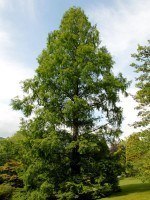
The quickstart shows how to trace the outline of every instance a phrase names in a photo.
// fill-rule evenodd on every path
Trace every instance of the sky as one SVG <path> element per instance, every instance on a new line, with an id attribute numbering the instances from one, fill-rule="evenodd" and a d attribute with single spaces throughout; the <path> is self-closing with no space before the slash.
<path id="1" fill-rule="evenodd" d="M 103 45 L 106 46 L 109 51 L 112 55 L 115 62 L 114 69 L 114 73 L 117 74 L 121 72 L 128 80 L 132 80 L 132 84 L 128 90 L 128 93 L 135 94 L 137 90 L 135 87 L 135 79 L 136 75 L 130 65 L 134 61 L 131 57 L 131 53 L 135 53 L 138 44 L 145 45 L 147 44 L 147 40 L 150 39 L 150 11 L 150 0 L 66 0 L 0 0 L 0 137 L 9 137 L 15 133 L 19 128 L 19 122 L 21 117 L 23 117 L 22 113 L 17 111 L 13 111 L 10 105 L 10 100 L 21 93 L 21 88 L 20 81 L 33 77 L 34 72 L 38 65 L 36 60 L 44 47 L 45 49 L 48 33 L 59 28 L 61 18 L 66 10 L 73 6 L 81 7 L 85 12 L 92 24 L 97 24 L 97 27 L 100 32 L 100 37 Z M 131 96 L 125 98 L 120 95 L 124 119 L 122 126 L 123 133 L 122 137 L 126 137 L 134 131 L 130 124 L 137 120 L 137 113 L 135 109 L 136 103 Z"/>

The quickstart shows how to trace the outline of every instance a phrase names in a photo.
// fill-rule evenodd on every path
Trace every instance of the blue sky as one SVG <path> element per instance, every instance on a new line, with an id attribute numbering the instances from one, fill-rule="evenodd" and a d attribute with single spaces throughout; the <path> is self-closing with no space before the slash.
<path id="1" fill-rule="evenodd" d="M 49 32 L 59 28 L 60 21 L 65 11 L 72 6 L 80 6 L 85 12 L 92 24 L 97 24 L 102 42 L 102 44 L 106 46 L 113 56 L 116 63 L 114 67 L 114 73 L 122 72 L 124 76 L 130 80 L 134 80 L 135 75 L 132 68 L 129 66 L 132 61 L 130 54 L 136 52 L 137 45 L 138 43 L 144 45 L 149 38 L 150 40 L 150 28 L 149 24 L 150 18 L 150 0 L 95 0 L 91 1 L 87 0 L 18 0 L 0 0 L 0 136 L 3 137 L 11 136 L 18 129 L 19 123 L 19 118 L 22 116 L 20 112 L 13 111 L 9 105 L 12 98 L 21 93 L 19 82 L 27 78 L 32 77 L 37 66 L 36 59 L 46 44 L 47 36 Z M 136 112 L 134 109 L 135 103 L 131 97 L 125 98 L 121 96 L 121 104 L 124 109 L 124 121 L 122 127 L 124 133 L 123 136 L 129 135 L 134 130 L 127 125 L 137 119 Z M 129 90 L 130 93 L 135 94 L 136 90 L 133 83 Z"/>

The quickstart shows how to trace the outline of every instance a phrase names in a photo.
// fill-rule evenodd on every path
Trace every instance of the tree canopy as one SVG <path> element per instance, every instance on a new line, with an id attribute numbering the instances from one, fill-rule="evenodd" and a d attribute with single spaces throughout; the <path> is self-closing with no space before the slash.
<path id="1" fill-rule="evenodd" d="M 138 76 L 136 79 L 137 83 L 136 86 L 138 89 L 138 90 L 135 96 L 135 100 L 137 101 L 138 105 L 136 108 L 139 112 L 138 113 L 139 118 L 140 116 L 140 120 L 134 123 L 135 128 L 138 127 L 143 127 L 147 128 L 150 122 L 150 109 L 149 111 L 150 105 L 150 41 L 148 41 L 148 45 L 147 46 L 143 46 L 139 45 L 137 51 L 137 53 L 133 54 L 132 55 L 133 58 L 135 58 L 136 62 L 131 64 L 131 66 L 135 68 L 135 72 L 139 75 Z"/>

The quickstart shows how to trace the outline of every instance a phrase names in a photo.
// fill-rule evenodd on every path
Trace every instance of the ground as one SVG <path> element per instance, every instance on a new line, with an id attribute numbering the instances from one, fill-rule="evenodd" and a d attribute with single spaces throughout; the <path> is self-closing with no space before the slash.
<path id="1" fill-rule="evenodd" d="M 142 183 L 141 181 L 134 178 L 126 178 L 120 181 L 121 191 L 122 189 L 122 191 L 118 193 L 107 198 L 103 198 L 103 200 L 149 200 L 150 198 L 150 183 Z"/>

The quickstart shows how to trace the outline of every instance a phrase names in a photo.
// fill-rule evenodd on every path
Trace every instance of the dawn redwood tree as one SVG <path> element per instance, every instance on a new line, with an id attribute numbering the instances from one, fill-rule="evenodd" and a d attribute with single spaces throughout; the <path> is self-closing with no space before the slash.
<path id="1" fill-rule="evenodd" d="M 108 124 L 113 127 L 114 133 L 114 137 L 122 121 L 122 108 L 118 106 L 120 92 L 126 95 L 126 89 L 128 86 L 128 81 L 120 74 L 115 77 L 112 71 L 114 63 L 110 54 L 105 47 L 102 47 L 99 37 L 99 33 L 96 27 L 91 25 L 83 11 L 79 8 L 72 7 L 63 16 L 59 29 L 52 32 L 48 35 L 47 45 L 38 58 L 39 65 L 35 73 L 34 77 L 23 82 L 23 87 L 24 95 L 22 99 L 17 97 L 11 102 L 15 110 L 22 110 L 26 118 L 22 123 L 21 131 L 22 129 L 28 137 L 33 139 L 28 146 L 33 149 L 41 145 L 32 145 L 33 140 L 41 141 L 49 135 L 55 142 L 54 132 L 58 132 L 57 137 L 60 137 L 56 144 L 54 141 L 53 144 L 57 152 L 61 152 L 57 161 L 60 164 L 63 159 L 61 154 L 63 154 L 62 146 L 69 151 L 69 164 L 66 169 L 70 170 L 70 177 L 81 176 L 84 170 L 82 164 L 83 154 L 87 156 L 90 151 L 100 148 L 99 138 L 98 134 L 93 135 L 93 131 L 98 128 L 102 128 L 104 120 Z M 95 154 L 91 153 L 91 157 L 86 159 L 90 163 Z M 45 148 L 43 155 L 43 159 L 48 150 Z M 54 156 L 50 162 L 56 163 Z M 95 115 L 95 111 L 99 111 L 99 116 Z M 86 146 L 86 151 L 82 149 Z M 63 168 L 62 173 L 65 173 Z M 65 164 L 68 162 L 66 159 Z M 98 123 L 100 127 L 97 127 Z"/>

